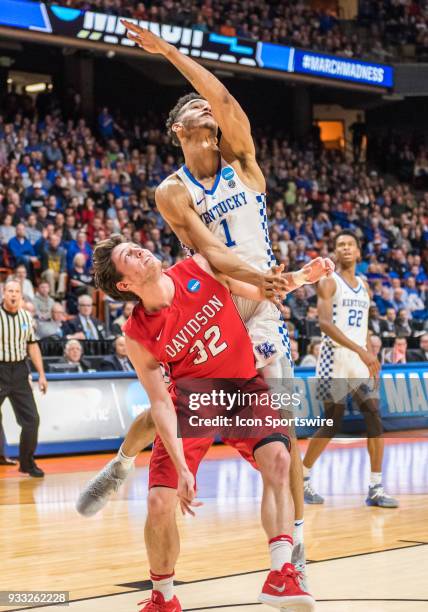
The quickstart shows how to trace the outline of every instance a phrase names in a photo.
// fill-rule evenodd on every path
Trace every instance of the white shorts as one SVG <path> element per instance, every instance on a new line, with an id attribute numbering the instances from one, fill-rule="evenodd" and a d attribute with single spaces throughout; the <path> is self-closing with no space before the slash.
<path id="1" fill-rule="evenodd" d="M 371 399 L 377 399 L 379 395 L 374 379 L 370 377 L 368 368 L 356 353 L 344 347 L 338 347 L 328 342 L 323 341 L 316 368 L 317 386 L 317 398 L 323 401 L 331 401 L 338 404 L 344 404 L 349 393 L 358 394 L 362 400 Z"/>
<path id="2" fill-rule="evenodd" d="M 277 307 L 272 303 L 267 301 L 261 302 L 256 302 L 242 298 L 235 297 L 234 301 L 243 320 L 246 326 L 251 339 L 256 360 L 256 367 L 260 369 L 273 362 L 284 359 L 289 363 L 289 368 L 293 368 L 290 343 L 288 332 L 285 323 L 281 314 Z"/>

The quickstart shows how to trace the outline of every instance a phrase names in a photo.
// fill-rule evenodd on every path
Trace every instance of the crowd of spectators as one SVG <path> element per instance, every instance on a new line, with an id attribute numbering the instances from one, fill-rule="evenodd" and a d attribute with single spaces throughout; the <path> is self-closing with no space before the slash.
<path id="1" fill-rule="evenodd" d="M 359 22 L 369 29 L 371 36 L 378 40 L 383 40 L 385 46 L 396 47 L 403 45 L 414 45 L 416 49 L 416 55 L 426 60 L 428 55 L 428 0 L 360 0 L 359 11 Z"/>
<path id="2" fill-rule="evenodd" d="M 166 268 L 184 256 L 177 239 L 156 210 L 153 196 L 156 185 L 180 165 L 179 151 L 170 144 L 165 133 L 162 117 L 151 114 L 130 123 L 113 117 L 107 108 L 101 110 L 95 126 L 89 126 L 84 119 L 64 120 L 55 104 L 47 114 L 38 114 L 28 101 L 11 94 L 4 104 L 5 111 L 0 117 L 0 248 L 1 264 L 10 268 L 21 281 L 27 306 L 35 315 L 40 338 L 100 343 L 116 336 L 132 309 L 130 302 L 121 309 L 111 303 L 112 321 L 106 324 L 92 317 L 94 288 L 91 272 L 91 259 L 94 246 L 111 233 L 118 232 L 140 243 L 160 258 Z M 405 337 L 414 349 L 427 330 L 428 282 L 427 240 L 428 236 L 428 193 L 414 191 L 407 183 L 387 183 L 378 171 L 368 169 L 364 162 L 355 163 L 342 151 L 324 149 L 317 137 L 301 146 L 276 130 L 264 126 L 261 132 L 255 131 L 258 159 L 267 181 L 269 225 L 274 255 L 289 270 L 297 269 L 313 257 L 331 254 L 335 234 L 342 228 L 351 228 L 361 237 L 363 258 L 357 269 L 372 286 L 374 305 L 371 315 L 371 331 L 388 347 L 396 337 Z M 290 294 L 282 308 L 293 339 L 299 342 L 293 349 L 298 362 L 306 352 L 305 362 L 313 362 L 319 348 L 315 340 L 320 336 L 314 288 L 309 286 Z"/>

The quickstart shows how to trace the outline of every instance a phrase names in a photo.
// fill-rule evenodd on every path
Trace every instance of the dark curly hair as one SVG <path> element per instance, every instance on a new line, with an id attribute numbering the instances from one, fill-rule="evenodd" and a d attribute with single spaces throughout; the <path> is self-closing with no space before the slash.
<path id="1" fill-rule="evenodd" d="M 334 241 L 334 246 L 336 249 L 338 239 L 342 236 L 348 236 L 352 237 L 355 241 L 357 245 L 358 249 L 361 249 L 360 239 L 358 237 L 352 230 L 344 229 L 343 229 L 335 236 Z"/>
<path id="2" fill-rule="evenodd" d="M 94 275 L 95 285 L 104 291 L 107 295 L 116 300 L 121 301 L 135 301 L 139 300 L 138 296 L 129 291 L 120 291 L 117 287 L 117 283 L 122 280 L 123 276 L 116 268 L 111 257 L 113 249 L 120 244 L 127 242 L 120 234 L 112 234 L 109 238 L 102 241 L 97 244 L 94 250 L 93 259 Z"/>
<path id="3" fill-rule="evenodd" d="M 167 133 L 171 140 L 174 146 L 180 147 L 180 143 L 175 133 L 172 129 L 172 125 L 177 122 L 177 118 L 181 111 L 184 106 L 189 102 L 197 99 L 201 100 L 205 100 L 205 98 L 194 91 L 179 98 L 175 105 L 169 113 L 166 123 Z"/>

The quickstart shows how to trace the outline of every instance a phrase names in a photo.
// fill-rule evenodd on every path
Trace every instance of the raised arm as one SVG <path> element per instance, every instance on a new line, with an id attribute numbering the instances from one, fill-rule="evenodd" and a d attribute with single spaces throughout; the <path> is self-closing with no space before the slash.
<path id="1" fill-rule="evenodd" d="M 133 365 L 140 381 L 147 393 L 151 404 L 151 414 L 157 431 L 177 471 L 179 482 L 177 491 L 183 513 L 186 512 L 194 514 L 190 506 L 195 505 L 192 501 L 194 497 L 194 478 L 186 463 L 183 449 L 182 440 L 177 437 L 177 417 L 175 408 L 162 378 L 159 362 L 138 342 L 126 335 L 126 342 L 127 354 Z"/>
<path id="2" fill-rule="evenodd" d="M 358 354 L 361 359 L 367 366 L 371 375 L 375 378 L 379 376 L 380 365 L 376 357 L 371 353 L 348 338 L 333 322 L 333 299 L 336 289 L 336 281 L 330 278 L 320 280 L 317 290 L 318 299 L 317 304 L 321 331 L 331 338 L 335 342 L 344 347 L 345 347 Z"/>
<path id="3" fill-rule="evenodd" d="M 227 142 L 227 147 L 239 160 L 255 159 L 255 148 L 251 133 L 250 124 L 247 116 L 237 101 L 229 92 L 225 86 L 209 71 L 194 60 L 178 51 L 175 47 L 154 34 L 126 20 L 122 20 L 123 25 L 128 29 L 128 37 L 147 52 L 162 55 L 179 70 L 184 77 L 189 81 L 199 94 L 209 102 L 213 114 L 222 132 L 222 136 Z"/>

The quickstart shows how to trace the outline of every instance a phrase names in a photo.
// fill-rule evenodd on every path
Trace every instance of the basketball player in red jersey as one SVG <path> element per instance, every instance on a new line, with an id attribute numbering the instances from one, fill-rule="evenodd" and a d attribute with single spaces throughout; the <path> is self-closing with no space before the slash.
<path id="1" fill-rule="evenodd" d="M 175 516 L 177 502 L 184 513 L 194 514 L 193 507 L 200 505 L 195 500 L 195 476 L 200 462 L 212 443 L 212 438 L 177 439 L 177 419 L 176 408 L 162 378 L 159 363 L 168 363 L 173 384 L 179 378 L 205 378 L 244 379 L 253 385 L 252 390 L 267 393 L 268 387 L 257 372 L 250 338 L 229 293 L 260 301 L 266 298 L 260 289 L 213 272 L 207 261 L 199 254 L 182 262 L 163 272 L 161 262 L 148 251 L 115 235 L 97 245 L 94 253 L 94 267 L 96 284 L 114 299 L 138 298 L 139 302 L 124 327 L 128 354 L 149 397 L 152 414 L 157 433 L 149 469 L 148 513 L 145 530 L 145 538 L 153 585 L 152 597 L 142 609 L 146 612 L 180 612 L 181 606 L 173 591 L 174 568 L 179 554 L 179 538 Z M 263 478 L 262 523 L 268 539 L 271 558 L 271 569 L 258 600 L 283 610 L 311 611 L 314 606 L 314 599 L 300 587 L 296 570 L 291 563 L 294 511 L 289 479 L 290 439 L 283 429 L 273 436 L 225 441 L 238 448 L 242 456 L 258 468 Z"/>

